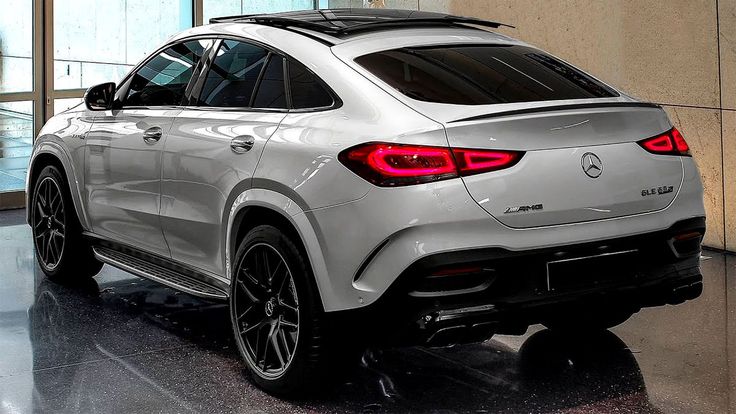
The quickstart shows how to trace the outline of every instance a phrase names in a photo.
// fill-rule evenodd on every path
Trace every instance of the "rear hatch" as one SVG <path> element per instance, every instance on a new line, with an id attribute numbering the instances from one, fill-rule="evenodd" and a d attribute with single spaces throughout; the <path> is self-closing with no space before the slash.
<path id="1" fill-rule="evenodd" d="M 636 142 L 657 135 L 671 128 L 663 110 L 657 107 L 635 106 L 592 106 L 588 108 L 545 110 L 539 112 L 504 115 L 498 114 L 485 118 L 445 123 L 450 146 L 456 148 L 480 148 L 525 151 L 517 165 L 507 169 L 463 178 L 469 193 L 480 206 L 506 226 L 521 228 L 554 225 L 612 218 L 655 211 L 665 208 L 672 202 L 682 184 L 683 170 L 680 157 L 650 154 Z"/>
<path id="2" fill-rule="evenodd" d="M 476 202 L 499 221 L 510 227 L 523 228 L 598 220 L 656 211 L 670 204 L 679 190 L 683 175 L 682 161 L 678 156 L 651 154 L 636 142 L 656 136 L 670 129 L 671 125 L 664 111 L 656 106 L 637 102 L 571 65 L 531 46 L 493 40 L 471 44 L 458 40 L 459 44 L 422 45 L 419 38 L 403 46 L 344 58 L 357 64 L 355 68 L 402 101 L 445 126 L 449 145 L 455 148 L 525 151 L 518 163 L 506 169 L 462 177 L 467 189 Z"/>

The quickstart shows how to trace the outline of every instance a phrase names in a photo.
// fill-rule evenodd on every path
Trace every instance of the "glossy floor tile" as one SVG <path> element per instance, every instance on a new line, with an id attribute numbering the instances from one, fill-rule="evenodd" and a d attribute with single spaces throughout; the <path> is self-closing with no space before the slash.
<path id="1" fill-rule="evenodd" d="M 707 288 L 701 298 L 685 304 L 645 310 L 611 332 L 575 337 L 560 336 L 535 325 L 522 337 L 498 336 L 486 343 L 439 349 L 411 348 L 367 351 L 346 379 L 316 398 L 295 402 L 282 401 L 261 392 L 247 381 L 230 333 L 225 306 L 208 303 L 106 266 L 98 277 L 83 286 L 66 287 L 47 281 L 34 262 L 29 226 L 24 225 L 22 211 L 0 212 L 0 413 L 61 412 L 123 412 L 127 413 L 176 412 L 331 412 L 494 412 L 736 413 L 736 304 L 736 257 L 706 251 L 702 266 Z"/>

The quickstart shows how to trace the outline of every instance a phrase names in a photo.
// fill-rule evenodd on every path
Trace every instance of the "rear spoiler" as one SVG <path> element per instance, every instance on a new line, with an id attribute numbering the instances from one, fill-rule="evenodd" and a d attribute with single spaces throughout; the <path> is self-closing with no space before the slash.
<path id="1" fill-rule="evenodd" d="M 566 110 L 599 108 L 622 107 L 634 107 L 657 108 L 662 108 L 658 104 L 642 102 L 602 102 L 598 103 L 568 104 L 528 108 L 505 111 L 498 112 L 458 119 L 447 123 L 455 123 L 510 116 L 534 113 L 548 112 Z"/>

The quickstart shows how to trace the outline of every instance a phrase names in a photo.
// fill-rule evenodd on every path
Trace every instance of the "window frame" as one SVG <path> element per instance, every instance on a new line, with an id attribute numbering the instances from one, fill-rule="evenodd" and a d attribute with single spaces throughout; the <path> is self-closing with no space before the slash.
<path id="1" fill-rule="evenodd" d="M 289 90 L 289 81 L 286 77 L 287 73 L 287 59 L 283 56 L 268 50 L 268 52 L 265 63 L 256 81 L 250 101 L 249 108 L 258 110 L 265 109 L 276 110 L 280 112 L 287 111 L 291 108 L 291 102 Z M 254 107 L 255 100 L 259 92 L 264 75 L 274 56 L 282 60 L 282 69 L 283 85 L 286 104 L 286 108 L 266 108 Z"/>
<path id="2" fill-rule="evenodd" d="M 188 109 L 211 111 L 259 112 L 274 113 L 300 113 L 321 112 L 336 109 L 342 106 L 342 101 L 332 88 L 303 63 L 284 52 L 272 46 L 256 40 L 232 35 L 216 35 L 211 37 L 217 40 L 212 46 L 207 57 L 202 59 L 203 64 L 199 72 L 197 81 L 186 98 L 187 103 L 182 106 Z M 283 68 L 287 108 L 258 108 L 250 106 L 246 107 L 213 107 L 196 105 L 200 96 L 206 76 L 223 40 L 231 40 L 250 44 L 268 51 L 267 60 L 258 76 L 250 101 L 251 106 L 260 85 L 265 69 L 273 54 L 283 57 Z M 333 102 L 328 106 L 309 108 L 292 108 L 291 90 L 288 66 L 290 61 L 295 61 L 305 66 L 331 97 Z"/>
<path id="3" fill-rule="evenodd" d="M 183 109 L 209 111 L 247 112 L 296 113 L 324 112 L 342 107 L 343 103 L 338 94 L 323 80 L 306 65 L 302 62 L 288 54 L 268 44 L 240 36 L 220 34 L 199 34 L 181 38 L 163 45 L 157 49 L 131 69 L 123 78 L 117 86 L 112 110 L 135 109 Z M 284 60 L 284 69 L 285 89 L 288 108 L 216 107 L 196 106 L 207 73 L 219 47 L 223 40 L 231 40 L 248 43 L 263 48 L 271 54 L 280 55 Z M 123 98 L 127 96 L 129 85 L 136 73 L 151 60 L 165 50 L 177 44 L 189 42 L 195 40 L 213 40 L 212 44 L 204 50 L 202 57 L 196 66 L 185 90 L 185 97 L 179 105 L 159 106 L 123 106 Z M 292 108 L 290 84 L 288 65 L 292 60 L 300 63 L 310 71 L 325 90 L 333 99 L 332 105 L 321 107 L 296 109 Z M 266 66 L 264 65 L 256 83 L 255 92 L 260 84 L 262 73 Z"/>
<path id="4" fill-rule="evenodd" d="M 287 102 L 291 112 L 298 113 L 319 111 L 333 109 L 342 105 L 342 102 L 334 91 L 316 74 L 306 65 L 299 60 L 288 57 L 284 59 L 285 64 L 284 71 L 285 80 L 287 85 Z M 292 61 L 298 63 L 306 69 L 310 73 L 311 73 L 316 80 L 325 91 L 331 96 L 333 103 L 327 106 L 306 108 L 292 108 L 293 104 L 291 90 L 291 80 L 289 68 Z"/>
<path id="5" fill-rule="evenodd" d="M 199 78 L 207 57 L 211 55 L 211 50 L 217 42 L 217 37 L 208 35 L 197 35 L 187 37 L 165 44 L 157 49 L 139 63 L 125 75 L 118 85 L 115 94 L 112 110 L 145 109 L 175 109 L 184 107 L 184 102 L 188 101 L 194 81 Z M 202 57 L 193 69 L 192 75 L 186 85 L 183 99 L 176 105 L 146 106 L 124 106 L 124 102 L 128 95 L 130 83 L 135 75 L 148 63 L 164 51 L 178 44 L 182 44 L 198 40 L 212 40 L 212 44 L 205 48 L 203 52 Z"/>

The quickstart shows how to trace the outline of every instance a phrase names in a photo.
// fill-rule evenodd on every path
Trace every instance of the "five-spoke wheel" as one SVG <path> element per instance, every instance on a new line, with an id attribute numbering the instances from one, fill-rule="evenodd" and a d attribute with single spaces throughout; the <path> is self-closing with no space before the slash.
<path id="1" fill-rule="evenodd" d="M 299 300 L 291 270 L 281 254 L 271 244 L 259 243 L 249 247 L 235 268 L 234 278 L 233 303 L 239 337 L 246 352 L 246 358 L 250 364 L 258 369 L 260 374 L 268 378 L 278 377 L 287 369 L 293 358 L 299 336 Z"/>

